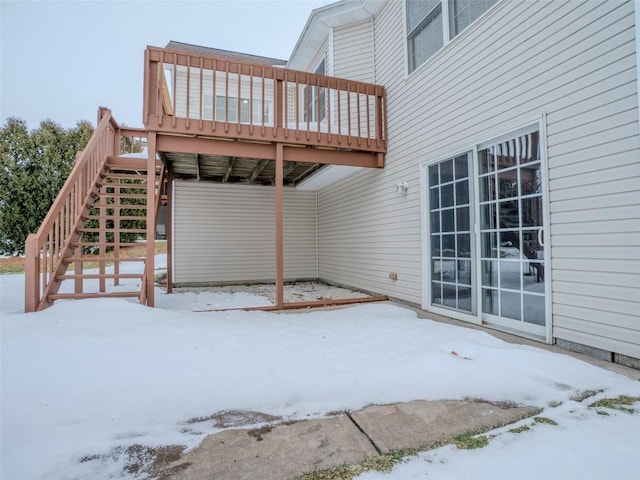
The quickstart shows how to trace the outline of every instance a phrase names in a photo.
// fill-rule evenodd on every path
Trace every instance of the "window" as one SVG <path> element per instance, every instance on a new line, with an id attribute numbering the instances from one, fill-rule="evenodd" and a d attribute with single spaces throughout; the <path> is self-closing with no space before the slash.
<path id="1" fill-rule="evenodd" d="M 304 121 L 320 122 L 326 118 L 326 88 L 320 88 L 313 86 L 306 87 L 302 98 L 305 98 L 305 102 L 303 116 Z M 324 58 L 313 73 L 320 75 L 325 75 L 326 71 Z"/>
<path id="2" fill-rule="evenodd" d="M 263 105 L 261 99 L 254 99 L 252 112 L 250 108 L 250 100 L 245 98 L 240 98 L 240 123 L 262 125 L 264 115 L 264 125 L 270 125 L 270 119 L 271 101 L 264 101 L 264 112 L 262 112 Z M 219 122 L 227 121 L 231 123 L 238 123 L 238 97 L 227 97 L 217 94 L 215 106 L 215 120 Z M 203 93 L 203 119 L 210 120 L 213 118 L 213 105 L 211 93 Z M 228 119 L 227 116 L 227 107 L 228 109 Z M 252 117 L 250 122 L 251 113 Z"/>
<path id="3" fill-rule="evenodd" d="M 450 2 L 450 14 L 449 12 L 451 38 L 463 31 L 468 26 L 478 18 L 498 0 L 455 0 Z"/>
<path id="4" fill-rule="evenodd" d="M 410 73 L 421 65 L 498 1 L 496 0 L 406 0 L 407 30 L 407 42 L 409 66 Z"/>
<path id="5" fill-rule="evenodd" d="M 443 35 L 442 6 L 440 0 L 407 0 L 407 18 L 409 61 L 409 71 L 411 72 L 428 59 L 443 46 Z"/>

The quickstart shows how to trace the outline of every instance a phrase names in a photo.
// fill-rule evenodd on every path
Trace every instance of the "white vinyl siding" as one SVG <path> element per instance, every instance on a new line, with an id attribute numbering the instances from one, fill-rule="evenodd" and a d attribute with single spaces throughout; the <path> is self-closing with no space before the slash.
<path id="1" fill-rule="evenodd" d="M 183 118 L 210 120 L 226 121 L 227 109 L 224 100 L 229 97 L 228 121 L 232 123 L 238 122 L 238 98 L 246 103 L 241 109 L 240 123 L 252 123 L 256 125 L 272 126 L 273 118 L 274 90 L 273 79 L 265 78 L 260 78 L 258 69 L 252 83 L 250 77 L 242 74 L 239 85 L 237 74 L 217 71 L 214 79 L 212 70 L 203 69 L 201 74 L 200 68 L 193 67 L 189 69 L 185 66 L 177 66 L 175 74 L 175 103 L 173 97 L 174 89 L 172 83 L 174 79 L 173 65 L 165 64 L 164 70 L 171 100 L 175 105 L 175 116 Z M 253 108 L 249 108 L 249 99 L 253 99 Z M 215 103 L 213 96 L 214 85 L 215 87 Z M 187 96 L 189 100 L 187 113 Z M 264 89 L 264 102 L 262 101 Z"/>
<path id="2" fill-rule="evenodd" d="M 417 303 L 422 302 L 419 163 L 452 155 L 546 116 L 549 189 L 553 337 L 576 342 L 640 358 L 640 140 L 638 120 L 634 11 L 632 1 L 556 1 L 500 2 L 449 43 L 424 66 L 406 79 L 402 2 L 388 1 L 375 17 L 376 82 L 387 87 L 388 147 L 384 171 L 364 171 L 319 192 L 320 277 Z M 408 180 L 410 189 L 406 195 L 396 194 L 395 184 Z M 399 276 L 396 281 L 389 279 L 391 271 Z"/>
<path id="3" fill-rule="evenodd" d="M 211 283 L 272 281 L 275 277 L 275 189 L 271 187 L 188 181 L 177 180 L 175 184 L 175 218 L 174 282 L 178 284 L 204 284 Z M 316 226 L 316 193 L 286 188 L 284 192 L 284 227 L 285 279 L 317 279 Z"/>
<path id="4" fill-rule="evenodd" d="M 371 19 L 362 23 L 334 29 L 333 36 L 333 46 L 334 76 L 364 82 L 374 82 L 374 61 L 373 38 L 373 21 Z"/>

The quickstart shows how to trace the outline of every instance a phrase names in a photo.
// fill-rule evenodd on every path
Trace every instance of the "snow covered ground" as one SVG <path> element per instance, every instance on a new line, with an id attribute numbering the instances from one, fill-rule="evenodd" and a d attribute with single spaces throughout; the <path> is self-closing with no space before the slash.
<path id="1" fill-rule="evenodd" d="M 537 424 L 518 434 L 500 428 L 487 447 L 466 452 L 450 446 L 421 454 L 396 467 L 392 474 L 365 473 L 361 479 L 486 479 L 640 479 L 640 404 L 635 404 L 636 414 L 587 407 L 594 400 L 621 395 L 640 396 L 640 382 L 566 356 L 531 347 L 506 343 L 484 332 L 457 327 L 418 318 L 413 311 L 387 304 L 371 304 L 338 309 L 281 314 L 237 311 L 190 313 L 202 303 L 223 307 L 261 299 L 225 294 L 157 296 L 160 308 L 150 309 L 120 298 L 61 302 L 42 312 L 23 314 L 23 275 L 0 275 L 2 369 L 1 392 L 1 479 L 135 478 L 135 474 L 123 472 L 125 457 L 112 453 L 133 444 L 197 446 L 204 436 L 217 431 L 212 427 L 193 429 L 186 421 L 225 410 L 252 410 L 292 418 L 318 417 L 329 411 L 360 408 L 368 404 L 472 397 L 534 405 L 544 409 L 541 415 L 557 421 L 557 426 Z M 583 403 L 570 398 L 584 390 L 603 390 Z M 534 423 L 527 419 L 517 425 Z"/>

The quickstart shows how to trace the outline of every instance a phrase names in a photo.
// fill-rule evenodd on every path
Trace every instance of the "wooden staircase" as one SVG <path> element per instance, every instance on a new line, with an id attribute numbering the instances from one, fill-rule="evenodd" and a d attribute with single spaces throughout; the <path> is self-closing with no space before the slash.
<path id="1" fill-rule="evenodd" d="M 84 217 L 84 225 L 78 229 L 78 240 L 69 244 L 73 255 L 63 260 L 68 266 L 66 272 L 55 277 L 57 282 L 74 281 L 73 292 L 49 294 L 49 300 L 109 297 L 137 297 L 142 304 L 142 281 L 144 277 L 146 255 L 128 256 L 123 255 L 128 247 L 146 247 L 147 243 L 146 234 L 147 206 L 146 159 L 141 159 L 143 165 L 134 170 L 127 171 L 107 161 L 99 190 L 88 206 L 88 213 Z M 160 171 L 156 171 L 154 190 L 160 187 L 161 176 Z M 124 289 L 120 280 L 138 280 L 134 286 L 129 281 Z M 97 263 L 97 268 L 86 268 L 91 267 Z M 90 273 L 85 270 L 98 270 Z M 64 290 L 62 283 L 60 289 Z"/>
<path id="2" fill-rule="evenodd" d="M 121 129 L 106 109 L 99 109 L 99 126 L 84 151 L 79 154 L 76 164 L 37 233 L 29 236 L 26 243 L 25 294 L 25 312 L 44 309 L 56 300 L 108 297 L 135 297 L 143 304 L 148 304 L 149 290 L 154 285 L 146 280 L 153 273 L 153 257 L 149 263 L 149 244 L 153 248 L 157 212 L 165 180 L 163 166 L 159 161 L 151 162 L 140 155 L 122 155 L 124 146 L 139 147 L 146 134 L 143 130 Z M 143 247 L 144 254 L 136 256 L 124 255 L 128 247 Z M 138 144 L 132 141 L 130 136 L 136 136 Z"/>

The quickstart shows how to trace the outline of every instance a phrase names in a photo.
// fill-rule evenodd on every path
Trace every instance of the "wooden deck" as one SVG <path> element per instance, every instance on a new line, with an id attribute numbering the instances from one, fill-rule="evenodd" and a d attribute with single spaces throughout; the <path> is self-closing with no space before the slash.
<path id="1" fill-rule="evenodd" d="M 167 201 L 167 270 L 170 277 L 172 269 L 172 182 L 176 177 L 226 183 L 253 183 L 273 185 L 275 189 L 276 275 L 276 309 L 284 308 L 283 186 L 294 186 L 328 164 L 382 169 L 387 146 L 385 90 L 380 86 L 281 68 L 152 47 L 145 50 L 143 129 L 121 127 L 106 108 L 99 108 L 97 128 L 84 151 L 80 152 L 74 168 L 37 233 L 28 236 L 25 247 L 25 312 L 44 309 L 56 299 L 110 296 L 132 296 L 148 306 L 154 306 L 154 238 L 160 202 Z M 82 266 L 91 260 L 84 255 L 88 249 L 96 249 L 104 260 L 108 249 L 113 249 L 117 259 L 119 250 L 128 245 L 123 235 L 136 235 L 145 241 L 146 253 L 141 274 L 120 273 L 120 261 L 114 260 L 113 274 L 105 270 L 106 260 L 99 262 L 98 273 L 85 274 Z M 106 282 L 139 277 L 140 291 L 111 293 L 106 290 Z M 132 145 L 147 149 L 146 158 L 124 155 Z M 99 292 L 85 292 L 84 280 L 99 281 Z M 63 281 L 74 282 L 73 293 L 58 293 Z"/>
<path id="2" fill-rule="evenodd" d="M 327 164 L 381 168 L 386 150 L 385 91 L 381 86 L 281 68 L 152 47 L 148 47 L 145 53 L 144 123 L 146 130 L 157 133 L 157 149 L 176 177 L 203 179 L 211 181 L 273 184 L 276 144 L 282 144 L 284 159 L 284 185 L 295 185 Z"/>

